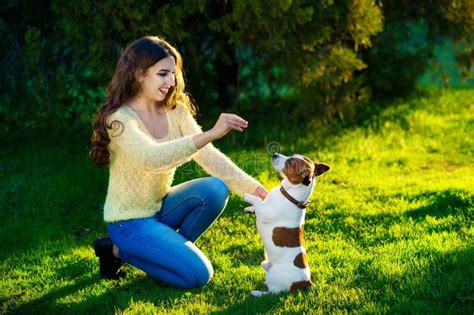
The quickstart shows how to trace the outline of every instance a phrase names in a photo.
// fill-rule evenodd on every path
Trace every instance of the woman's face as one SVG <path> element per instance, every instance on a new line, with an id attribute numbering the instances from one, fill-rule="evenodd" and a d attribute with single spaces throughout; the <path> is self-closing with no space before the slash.
<path id="1" fill-rule="evenodd" d="M 170 56 L 163 59 L 159 61 L 152 66 L 147 69 L 146 72 L 139 77 L 139 80 L 141 84 L 141 88 L 137 96 L 157 101 L 163 101 L 168 93 L 170 88 L 175 85 L 175 70 L 176 66 L 174 58 Z"/>

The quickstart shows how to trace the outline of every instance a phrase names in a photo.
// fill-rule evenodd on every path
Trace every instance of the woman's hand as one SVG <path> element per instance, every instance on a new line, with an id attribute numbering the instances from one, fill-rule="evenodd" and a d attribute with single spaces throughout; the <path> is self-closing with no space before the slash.
<path id="1" fill-rule="evenodd" d="M 200 134 L 194 136 L 193 139 L 195 145 L 197 149 L 199 149 L 211 142 L 215 140 L 219 139 L 226 135 L 231 129 L 237 130 L 241 132 L 248 127 L 248 122 L 238 116 L 234 114 L 222 113 L 213 128 Z"/>
<path id="2" fill-rule="evenodd" d="M 263 201 L 266 198 L 269 193 L 266 189 L 261 186 L 260 186 L 256 188 L 256 189 L 253 193 L 253 195 L 262 199 Z"/>
<path id="3" fill-rule="evenodd" d="M 248 122 L 242 118 L 234 114 L 222 113 L 219 117 L 214 127 L 210 130 L 211 134 L 215 137 L 215 140 L 219 139 L 226 135 L 231 129 L 236 130 L 241 132 L 245 130 L 248 126 Z"/>

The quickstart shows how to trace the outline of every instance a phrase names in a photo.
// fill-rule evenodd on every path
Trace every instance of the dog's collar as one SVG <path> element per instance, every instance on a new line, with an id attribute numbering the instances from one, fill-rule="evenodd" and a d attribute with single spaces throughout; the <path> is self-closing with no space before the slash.
<path id="1" fill-rule="evenodd" d="M 305 209 L 308 205 L 310 203 L 309 200 L 305 202 L 300 202 L 293 198 L 283 187 L 284 186 L 280 186 L 280 190 L 283 195 L 292 203 L 294 204 L 298 207 L 302 209 Z"/>

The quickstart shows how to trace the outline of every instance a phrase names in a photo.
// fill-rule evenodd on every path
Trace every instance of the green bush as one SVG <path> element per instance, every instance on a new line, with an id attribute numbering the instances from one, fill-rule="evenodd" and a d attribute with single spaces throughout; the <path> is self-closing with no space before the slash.
<path id="1" fill-rule="evenodd" d="M 461 42 L 459 58 L 465 69 L 472 67 L 473 6 L 469 0 L 445 1 L 436 4 L 403 2 L 405 6 L 398 6 L 396 1 L 349 0 L 336 2 L 331 0 L 307 1 L 276 0 L 268 1 L 243 0 L 237 1 L 138 1 L 134 0 L 76 1 L 12 1 L 1 8 L 0 31 L 3 40 L 0 44 L 0 53 L 6 57 L 1 70 L 2 83 L 0 90 L 3 101 L 0 105 L 0 137 L 43 132 L 89 133 L 92 113 L 103 101 L 106 87 L 112 76 L 117 59 L 127 43 L 147 34 L 163 36 L 183 53 L 188 88 L 202 110 L 245 111 L 248 115 L 272 113 L 276 102 L 289 120 L 305 123 L 315 119 L 325 121 L 335 116 L 349 121 L 356 116 L 356 106 L 367 103 L 373 93 L 379 96 L 401 95 L 412 88 L 416 78 L 425 69 L 434 41 L 441 36 L 449 36 Z M 425 26 L 427 46 L 414 45 L 414 51 L 405 48 L 412 38 L 402 30 L 418 21 Z M 382 30 L 384 18 L 387 26 L 380 37 L 376 37 Z M 375 49 L 370 48 L 375 39 Z"/>
<path id="2" fill-rule="evenodd" d="M 189 89 L 201 106 L 218 107 L 224 110 L 235 109 L 238 100 L 246 99 L 246 94 L 255 94 L 255 85 L 275 90 L 284 86 L 302 90 L 300 107 L 308 109 L 317 108 L 329 113 L 336 112 L 355 98 L 351 96 L 359 91 L 360 84 L 352 84 L 353 72 L 365 67 L 357 53 L 358 47 L 369 47 L 371 37 L 380 31 L 382 16 L 378 6 L 367 0 L 348 1 L 338 4 L 331 1 L 311 2 L 298 2 L 278 0 L 264 2 L 247 0 L 227 2 L 195 1 L 167 2 L 141 1 L 81 1 L 67 2 L 54 0 L 46 3 L 27 2 L 19 3 L 2 9 L 12 16 L 22 16 L 22 20 L 2 20 L 2 34 L 7 39 L 2 45 L 2 51 L 13 56 L 9 65 L 16 74 L 2 90 L 2 94 L 7 96 L 0 109 L 3 121 L 2 136 L 20 130 L 27 132 L 41 129 L 88 130 L 91 113 L 102 101 L 104 89 L 111 77 L 116 60 L 126 43 L 147 34 L 157 34 L 176 44 L 184 56 Z M 246 71 L 251 74 L 244 80 L 239 76 Z M 42 16 L 37 16 L 36 6 L 41 6 Z M 18 53 L 14 56 L 10 53 L 16 49 Z M 310 99 L 304 95 L 314 95 Z"/>
<path id="3" fill-rule="evenodd" d="M 455 49 L 455 58 L 461 77 L 465 80 L 472 77 L 474 66 L 474 2 L 470 0 L 442 1 L 426 1 L 416 2 L 408 0 L 383 0 L 384 20 L 384 31 L 373 40 L 373 45 L 371 49 L 364 51 L 364 62 L 368 65 L 367 70 L 368 83 L 373 91 L 373 95 L 379 99 L 383 99 L 406 96 L 415 88 L 418 78 L 432 66 L 436 66 L 436 61 L 433 57 L 436 46 L 449 41 Z M 448 80 L 443 80 L 445 85 L 449 84 Z"/>

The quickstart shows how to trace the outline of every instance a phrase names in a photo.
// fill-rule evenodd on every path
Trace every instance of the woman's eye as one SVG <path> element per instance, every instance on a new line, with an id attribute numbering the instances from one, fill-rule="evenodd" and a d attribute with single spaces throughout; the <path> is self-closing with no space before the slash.
<path id="1" fill-rule="evenodd" d="M 163 76 L 161 77 L 166 77 L 168 73 L 158 73 L 158 75 Z M 174 72 L 171 73 L 173 77 L 174 76 L 177 74 Z"/>

